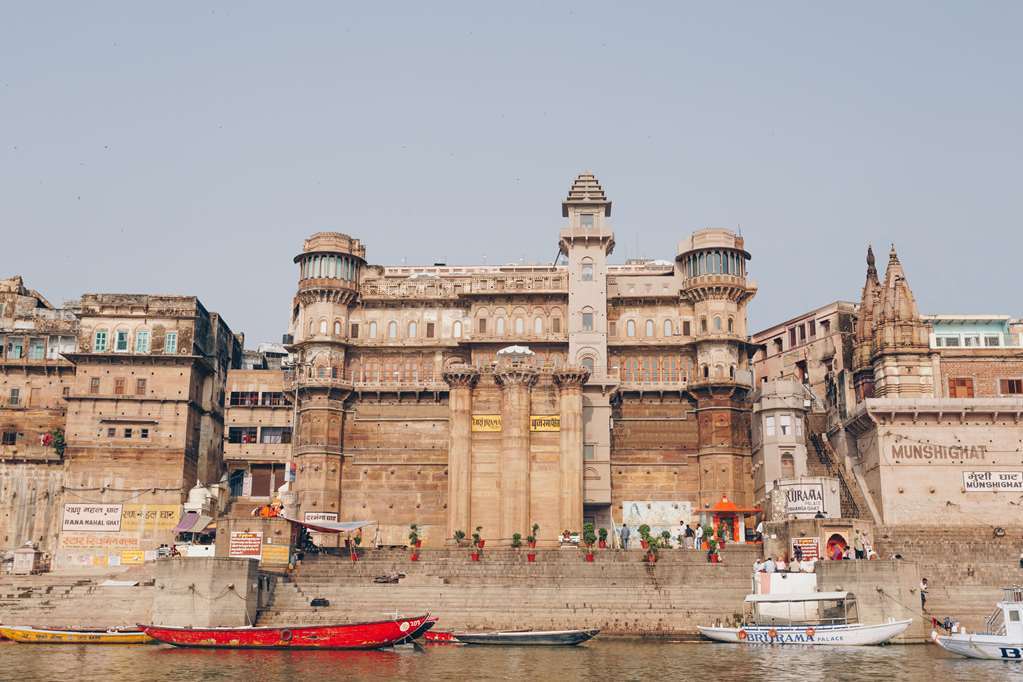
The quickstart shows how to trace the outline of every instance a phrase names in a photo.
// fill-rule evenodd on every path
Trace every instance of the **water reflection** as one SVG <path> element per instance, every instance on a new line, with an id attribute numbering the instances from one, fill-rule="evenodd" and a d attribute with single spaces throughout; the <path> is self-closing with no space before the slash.
<path id="1" fill-rule="evenodd" d="M 980 680 L 1023 679 L 1023 665 L 955 658 L 931 645 L 851 648 L 750 646 L 598 639 L 580 647 L 564 648 L 429 646 L 422 650 L 291 652 L 175 649 L 161 646 L 138 646 L 28 645 L 0 642 L 0 680 L 43 681 L 68 678 L 77 682 L 115 682 L 145 680 L 196 682 L 203 680 L 278 680 L 322 682 L 326 680 L 549 680 L 666 680 L 699 679 L 709 681 L 755 680 L 813 682 L 829 680 Z"/>

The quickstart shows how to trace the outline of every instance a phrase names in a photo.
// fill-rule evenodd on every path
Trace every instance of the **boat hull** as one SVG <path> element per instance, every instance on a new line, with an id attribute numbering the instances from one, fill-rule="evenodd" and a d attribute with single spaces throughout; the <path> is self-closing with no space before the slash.
<path id="1" fill-rule="evenodd" d="M 1023 661 L 1023 642 L 1017 641 L 1011 641 L 1006 637 L 997 635 L 975 634 L 964 634 L 938 635 L 932 632 L 932 639 L 945 650 L 958 655 L 970 658 L 992 660 L 1015 661 Z"/>
<path id="2" fill-rule="evenodd" d="M 117 631 L 91 631 L 57 630 L 38 628 L 14 626 L 0 626 L 0 637 L 23 643 L 70 644 L 149 644 L 154 642 L 145 632 L 139 630 Z"/>
<path id="3" fill-rule="evenodd" d="M 781 626 L 751 625 L 738 628 L 710 627 L 698 627 L 699 633 L 708 639 L 721 642 L 749 644 L 860 646 L 878 645 L 888 641 L 905 631 L 913 620 L 903 620 L 875 625 L 795 626 Z"/>
<path id="4" fill-rule="evenodd" d="M 430 617 L 426 615 L 382 621 L 338 625 L 306 626 L 220 628 L 197 628 L 152 626 L 142 626 L 146 633 L 157 641 L 179 647 L 200 648 L 275 649 L 374 649 L 392 646 L 409 640 L 420 631 L 425 632 L 423 627 Z"/>
<path id="5" fill-rule="evenodd" d="M 502 645 L 569 646 L 580 644 L 596 636 L 600 630 L 588 630 L 540 631 L 468 633 L 460 632 L 452 633 L 455 640 L 460 643 L 476 645 Z"/>

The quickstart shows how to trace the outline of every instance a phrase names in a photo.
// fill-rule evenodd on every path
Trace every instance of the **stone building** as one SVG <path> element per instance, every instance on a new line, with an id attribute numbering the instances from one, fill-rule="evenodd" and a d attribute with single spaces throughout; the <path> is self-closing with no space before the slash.
<path id="1" fill-rule="evenodd" d="M 755 346 L 747 342 L 746 305 L 757 289 L 747 278 L 748 256 L 741 237 L 722 229 L 700 230 L 681 242 L 673 260 L 608 264 L 616 240 L 610 224 L 611 204 L 594 175 L 578 175 L 561 207 L 565 223 L 558 235 L 561 265 L 387 267 L 370 264 L 362 241 L 340 233 L 312 234 L 295 259 L 300 274 L 289 327 L 293 365 L 284 377 L 284 390 L 295 396 L 294 487 L 302 513 L 345 520 L 370 519 L 380 522 L 381 542 L 402 542 L 409 523 L 419 523 L 428 544 L 441 544 L 455 532 L 482 526 L 484 536 L 498 544 L 539 523 L 543 542 L 552 543 L 562 530 L 579 531 L 585 521 L 641 523 L 668 508 L 673 525 L 726 496 L 744 505 L 752 500 L 749 430 L 750 357 Z"/>
<path id="2" fill-rule="evenodd" d="M 31 541 L 49 552 L 55 544 L 60 520 L 59 500 L 63 481 L 65 412 L 65 397 L 73 382 L 75 367 L 61 355 L 75 349 L 78 333 L 78 319 L 74 309 L 55 308 L 39 293 L 25 287 L 21 276 L 0 280 L 0 437 L 0 551 L 17 547 Z"/>

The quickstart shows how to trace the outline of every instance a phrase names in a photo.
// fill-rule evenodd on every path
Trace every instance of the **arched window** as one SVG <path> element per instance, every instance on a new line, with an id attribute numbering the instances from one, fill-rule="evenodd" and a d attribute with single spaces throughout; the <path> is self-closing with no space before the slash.
<path id="1" fill-rule="evenodd" d="M 708 367 L 705 363 L 703 366 L 702 364 L 702 374 L 703 378 L 709 378 L 709 369 Z"/>
<path id="2" fill-rule="evenodd" d="M 135 353 L 148 353 L 150 350 L 150 334 L 148 330 L 142 329 L 135 332 Z"/>
<path id="3" fill-rule="evenodd" d="M 115 335 L 115 346 L 114 348 L 115 352 L 127 352 L 129 349 L 129 331 L 126 329 L 117 329 Z"/>
<path id="4" fill-rule="evenodd" d="M 521 318 L 515 318 L 514 324 L 515 334 L 518 335 L 522 335 L 525 333 L 524 328 L 524 320 Z"/>
<path id="5" fill-rule="evenodd" d="M 376 338 L 377 334 L 377 324 L 375 321 L 371 321 L 369 325 L 369 338 Z"/>
<path id="6" fill-rule="evenodd" d="M 645 335 L 648 337 L 653 337 L 655 328 L 654 322 L 651 320 L 647 320 L 645 324 Z"/>
<path id="7" fill-rule="evenodd" d="M 594 325 L 594 315 L 592 309 L 586 306 L 581 313 L 582 323 L 582 331 L 593 331 Z"/>
<path id="8" fill-rule="evenodd" d="M 673 334 L 673 326 L 671 320 L 664 320 L 663 327 L 663 333 L 664 337 L 671 337 Z"/>
<path id="9" fill-rule="evenodd" d="M 706 333 L 708 330 L 706 317 L 701 317 L 700 320 L 700 331 L 704 333 Z"/>
<path id="10" fill-rule="evenodd" d="M 334 323 L 334 335 L 337 336 L 341 336 L 341 322 L 337 320 Z"/>
<path id="11" fill-rule="evenodd" d="M 94 352 L 105 352 L 108 347 L 108 331 L 105 329 L 98 329 L 95 333 L 93 347 Z"/>
<path id="12" fill-rule="evenodd" d="M 636 331 L 635 321 L 630 319 L 626 324 L 626 333 L 627 337 L 635 337 Z"/>
<path id="13" fill-rule="evenodd" d="M 327 322 L 325 319 L 321 319 L 319 329 L 320 334 L 322 335 L 326 335 L 327 333 Z"/>
<path id="14" fill-rule="evenodd" d="M 543 318 L 537 316 L 534 320 L 534 335 L 538 336 L 542 336 L 544 332 Z"/>
<path id="15" fill-rule="evenodd" d="M 581 281 L 593 281 L 593 264 L 592 260 L 588 258 L 584 258 L 581 267 Z"/>
<path id="16" fill-rule="evenodd" d="M 453 323 L 453 329 L 452 333 L 454 338 L 461 338 L 462 334 L 462 324 L 459 320 Z"/>
<path id="17" fill-rule="evenodd" d="M 734 318 L 729 317 L 727 325 L 727 329 L 729 333 L 734 333 Z"/>
<path id="18" fill-rule="evenodd" d="M 388 324 L 387 336 L 392 339 L 397 338 L 397 334 L 398 326 L 396 321 L 390 321 Z"/>
<path id="19" fill-rule="evenodd" d="M 309 336 L 313 336 L 315 332 L 315 322 L 316 321 L 310 320 L 309 325 Z"/>
<path id="20" fill-rule="evenodd" d="M 786 453 L 781 456 L 781 477 L 784 479 L 791 479 L 795 478 L 794 456 L 790 453 Z"/>
<path id="21" fill-rule="evenodd" d="M 735 367 L 733 364 L 729 369 L 729 375 L 730 379 L 734 380 L 735 378 Z"/>
<path id="22" fill-rule="evenodd" d="M 592 374 L 594 371 L 594 360 L 591 356 L 587 356 L 582 359 L 581 364 L 584 367 Z"/>
<path id="23" fill-rule="evenodd" d="M 408 324 L 408 338 L 417 338 L 417 324 L 414 320 Z"/>
<path id="24" fill-rule="evenodd" d="M 502 317 L 496 319 L 496 333 L 503 336 L 505 332 L 505 319 Z"/>
<path id="25" fill-rule="evenodd" d="M 722 329 L 722 322 L 720 317 L 715 317 L 714 320 L 714 330 L 717 331 L 721 331 Z"/>

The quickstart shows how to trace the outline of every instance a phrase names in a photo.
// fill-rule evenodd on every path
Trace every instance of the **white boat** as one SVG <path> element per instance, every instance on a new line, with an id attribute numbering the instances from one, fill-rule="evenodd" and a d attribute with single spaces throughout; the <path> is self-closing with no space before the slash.
<path id="1" fill-rule="evenodd" d="M 1010 661 L 1023 661 L 1023 587 L 1003 588 L 1003 598 L 987 621 L 987 632 L 970 634 L 964 632 L 945 635 L 939 635 L 932 630 L 932 639 L 944 649 L 958 655 L 971 658 Z"/>
<path id="2" fill-rule="evenodd" d="M 745 599 L 749 613 L 745 624 L 738 627 L 697 627 L 701 635 L 713 641 L 749 644 L 780 644 L 854 646 L 878 645 L 887 642 L 905 631 L 913 620 L 893 620 L 879 624 L 862 624 L 857 622 L 855 595 L 847 592 L 814 592 L 801 594 L 750 594 Z"/>

